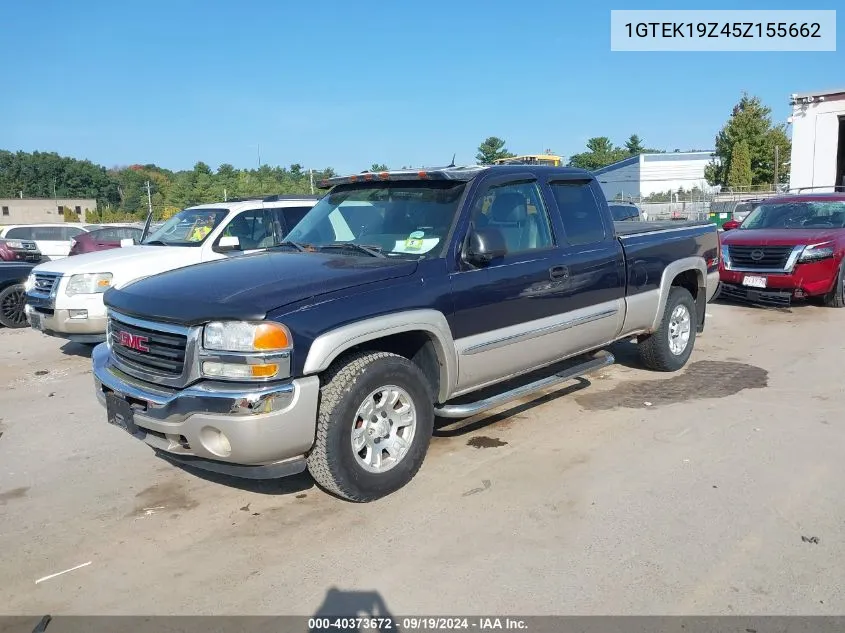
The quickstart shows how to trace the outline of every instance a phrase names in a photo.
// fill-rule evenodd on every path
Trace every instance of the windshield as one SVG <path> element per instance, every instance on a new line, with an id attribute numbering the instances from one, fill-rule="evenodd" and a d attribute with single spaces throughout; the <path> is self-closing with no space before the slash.
<path id="1" fill-rule="evenodd" d="M 793 202 L 762 204 L 751 212 L 739 228 L 744 229 L 792 229 L 815 228 L 845 228 L 845 201 L 796 201 Z"/>
<path id="2" fill-rule="evenodd" d="M 185 209 L 174 215 L 156 230 L 150 233 L 144 241 L 144 244 L 149 244 L 171 246 L 198 246 L 202 244 L 210 233 L 228 216 L 228 209 Z"/>
<path id="3" fill-rule="evenodd" d="M 336 187 L 330 194 L 321 199 L 289 233 L 287 240 L 316 248 L 341 243 L 354 244 L 371 247 L 390 257 L 422 258 L 439 256 L 447 235 L 455 218 L 459 200 L 466 184 L 452 181 L 435 182 L 427 181 L 407 181 Z"/>

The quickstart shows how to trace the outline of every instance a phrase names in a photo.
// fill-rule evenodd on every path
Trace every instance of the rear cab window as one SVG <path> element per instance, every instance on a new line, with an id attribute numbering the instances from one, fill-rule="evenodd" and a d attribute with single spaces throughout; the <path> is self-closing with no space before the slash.
<path id="1" fill-rule="evenodd" d="M 551 182 L 549 184 L 560 212 L 565 234 L 566 241 L 571 245 L 585 245 L 604 241 L 607 235 L 603 214 L 593 192 L 589 182 L 560 180 Z"/>

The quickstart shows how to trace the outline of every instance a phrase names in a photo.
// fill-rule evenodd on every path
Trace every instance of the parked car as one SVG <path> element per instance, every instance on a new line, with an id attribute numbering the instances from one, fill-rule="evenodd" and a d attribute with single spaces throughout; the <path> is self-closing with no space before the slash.
<path id="1" fill-rule="evenodd" d="M 316 196 L 272 196 L 267 198 L 207 204 L 182 210 L 146 236 L 141 245 L 77 255 L 61 261 L 43 263 L 35 268 L 27 284 L 27 314 L 32 327 L 46 334 L 82 343 L 97 343 L 106 339 L 106 309 L 103 303 L 103 292 L 112 287 L 120 287 L 142 277 L 210 260 L 237 256 L 275 246 L 316 202 Z"/>
<path id="2" fill-rule="evenodd" d="M 616 201 L 609 201 L 608 206 L 614 221 L 640 221 L 644 220 L 643 215 L 639 207 L 632 203 L 628 203 Z"/>
<path id="3" fill-rule="evenodd" d="M 0 325 L 10 328 L 19 328 L 27 325 L 24 309 L 25 300 L 24 283 L 35 264 L 24 262 L 4 262 L 0 263 Z"/>
<path id="4" fill-rule="evenodd" d="M 112 249 L 120 247 L 122 240 L 130 240 L 135 244 L 139 243 L 143 230 L 142 228 L 129 226 L 110 226 L 96 229 L 79 235 L 71 240 L 70 256 L 86 253 Z"/>
<path id="5" fill-rule="evenodd" d="M 13 225 L 0 227 L 0 238 L 34 241 L 44 260 L 57 260 L 68 256 L 71 246 L 72 239 L 94 228 L 100 228 L 95 225 L 86 225 L 74 223 L 62 223 L 58 224 L 47 224 Z"/>
<path id="6" fill-rule="evenodd" d="M 42 255 L 35 242 L 29 240 L 7 239 L 0 239 L 0 261 L 8 262 L 21 261 L 35 263 L 39 263 L 42 259 Z"/>
<path id="7" fill-rule="evenodd" d="M 730 220 L 727 221 L 722 224 L 722 229 L 726 231 L 738 228 L 747 216 L 758 206 L 762 203 L 762 200 L 749 200 L 747 201 L 739 202 L 735 207 Z"/>
<path id="8" fill-rule="evenodd" d="M 661 372 L 683 368 L 705 323 L 705 305 L 718 285 L 718 239 L 712 223 L 614 223 L 598 182 L 589 172 L 568 168 L 518 165 L 391 171 L 374 181 L 358 175 L 326 181 L 332 188 L 278 246 L 264 253 L 193 266 L 140 280 L 104 294 L 109 311 L 109 343 L 97 346 L 92 354 L 97 395 L 110 422 L 140 438 L 169 460 L 242 477 L 272 478 L 309 470 L 321 486 L 344 498 L 367 502 L 404 486 L 423 464 L 436 416 L 465 418 L 613 363 L 613 355 L 600 350 L 613 341 L 636 337 L 644 365 Z M 569 367 L 515 387 L 503 383 L 570 358 Z"/>
<path id="9" fill-rule="evenodd" d="M 756 303 L 788 307 L 793 299 L 819 297 L 830 307 L 845 307 L 843 288 L 845 281 L 845 193 L 828 194 L 798 194 L 778 196 L 764 201 L 746 217 L 738 229 L 721 235 L 722 264 L 720 268 L 721 296 Z"/>

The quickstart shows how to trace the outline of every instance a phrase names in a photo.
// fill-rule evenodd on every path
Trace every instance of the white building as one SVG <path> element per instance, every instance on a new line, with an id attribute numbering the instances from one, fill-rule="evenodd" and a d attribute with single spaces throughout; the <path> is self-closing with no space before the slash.
<path id="1" fill-rule="evenodd" d="M 702 191 L 711 191 L 717 188 L 709 186 L 704 175 L 705 168 L 714 159 L 714 152 L 710 151 L 695 152 L 653 153 L 641 154 L 612 164 L 593 172 L 600 183 L 608 200 L 621 196 L 625 198 L 633 197 L 637 198 L 670 191 L 676 192 L 680 189 L 688 191 L 696 187 Z"/>
<path id="2" fill-rule="evenodd" d="M 834 186 L 845 187 L 845 88 L 837 90 L 797 94 L 792 94 L 791 103 L 793 110 L 790 119 L 792 126 L 792 149 L 791 158 L 790 189 L 811 188 L 818 192 L 833 191 Z"/>

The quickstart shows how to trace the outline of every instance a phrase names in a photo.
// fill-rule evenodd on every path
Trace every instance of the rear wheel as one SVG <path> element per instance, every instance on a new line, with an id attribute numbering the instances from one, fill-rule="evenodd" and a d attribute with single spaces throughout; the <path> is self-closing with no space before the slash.
<path id="1" fill-rule="evenodd" d="M 824 304 L 829 307 L 840 308 L 845 307 L 845 258 L 843 258 L 839 268 L 838 274 L 832 289 L 828 294 L 824 296 Z"/>
<path id="2" fill-rule="evenodd" d="M 357 352 L 338 360 L 323 378 L 322 383 L 315 444 L 308 458 L 308 468 L 317 483 L 328 491 L 346 499 L 361 502 L 372 501 L 398 490 L 410 481 L 422 465 L 432 435 L 434 418 L 433 399 L 424 376 L 416 365 L 404 357 L 384 352 Z"/>
<path id="3" fill-rule="evenodd" d="M 16 284 L 7 287 L 0 291 L 0 324 L 9 328 L 21 328 L 26 326 L 27 322 L 24 310 L 25 300 L 25 293 L 23 284 Z"/>
<path id="4" fill-rule="evenodd" d="M 689 291 L 681 287 L 672 287 L 670 291 L 660 325 L 655 332 L 639 342 L 638 349 L 641 360 L 647 368 L 657 371 L 672 372 L 681 369 L 687 362 L 692 352 L 696 335 L 696 327 L 697 319 L 695 302 Z"/>

